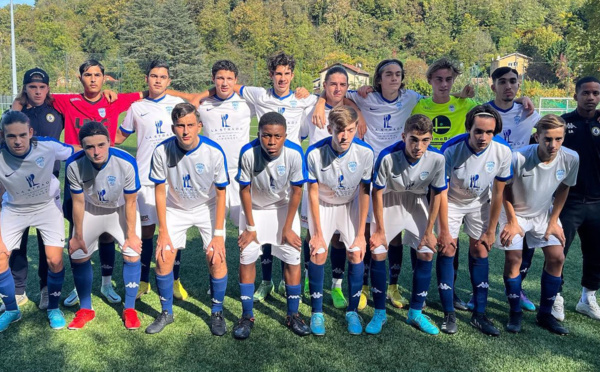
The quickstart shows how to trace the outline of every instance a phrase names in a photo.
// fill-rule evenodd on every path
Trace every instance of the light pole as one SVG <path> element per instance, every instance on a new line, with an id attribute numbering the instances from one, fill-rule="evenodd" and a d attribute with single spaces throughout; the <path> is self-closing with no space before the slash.
<path id="1" fill-rule="evenodd" d="M 12 83 L 13 99 L 17 97 L 18 92 L 17 91 L 17 83 L 16 76 L 17 78 L 16 69 L 16 62 L 15 41 L 14 20 L 13 1 L 11 0 L 10 3 L 11 30 L 11 42 L 12 64 Z"/>

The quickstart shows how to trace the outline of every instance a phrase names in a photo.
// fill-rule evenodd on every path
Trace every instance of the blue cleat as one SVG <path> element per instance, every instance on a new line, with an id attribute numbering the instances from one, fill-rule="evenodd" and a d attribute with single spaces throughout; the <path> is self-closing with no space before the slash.
<path id="1" fill-rule="evenodd" d="M 310 326 L 311 331 L 313 335 L 321 336 L 325 335 L 325 324 L 324 326 L 325 321 L 324 318 L 323 313 L 313 313 L 311 317 Z"/>
<path id="2" fill-rule="evenodd" d="M 536 306 L 530 301 L 523 290 L 520 293 L 520 304 L 523 310 L 530 311 L 532 312 L 536 310 Z"/>
<path id="3" fill-rule="evenodd" d="M 419 310 L 410 309 L 407 318 L 406 323 L 413 326 L 422 331 L 430 335 L 435 335 L 439 334 L 439 330 L 437 326 L 433 323 L 429 317 L 425 315 Z"/>
<path id="4" fill-rule="evenodd" d="M 350 312 L 346 312 L 346 316 L 345 317 L 348 324 L 347 328 L 349 333 L 352 335 L 361 335 L 363 330 L 362 321 L 360 317 L 357 312 L 352 311 Z"/>
<path id="5" fill-rule="evenodd" d="M 366 327 L 365 330 L 367 334 L 375 335 L 380 333 L 384 324 L 387 322 L 387 317 L 385 309 L 375 309 L 373 317 Z"/>
<path id="6" fill-rule="evenodd" d="M 470 299 L 467 304 L 467 307 L 468 311 L 474 311 L 474 305 L 475 307 L 474 300 L 475 302 L 473 294 L 470 298 Z"/>
<path id="7" fill-rule="evenodd" d="M 64 314 L 58 309 L 49 309 L 48 311 L 47 309 L 47 314 L 51 329 L 56 329 L 56 330 L 64 328 L 66 326 L 66 322 L 64 316 Z"/>
<path id="8" fill-rule="evenodd" d="M 8 329 L 9 325 L 20 320 L 22 316 L 22 314 L 20 310 L 13 310 L 11 311 L 6 311 L 0 315 L 0 332 L 2 332 Z"/>

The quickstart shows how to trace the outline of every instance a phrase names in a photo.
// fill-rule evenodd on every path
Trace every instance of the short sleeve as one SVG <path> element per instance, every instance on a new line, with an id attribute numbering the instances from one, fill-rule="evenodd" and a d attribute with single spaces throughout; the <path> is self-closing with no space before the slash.
<path id="1" fill-rule="evenodd" d="M 445 175 L 447 179 L 450 179 L 451 178 L 452 166 L 452 156 L 451 151 L 446 150 L 443 153 L 445 160 Z"/>
<path id="2" fill-rule="evenodd" d="M 149 179 L 156 184 L 160 184 L 165 183 L 166 179 L 166 172 L 164 158 L 164 154 L 165 148 L 163 144 L 163 146 L 159 145 L 153 152 L 151 162 L 150 170 Z"/>
<path id="3" fill-rule="evenodd" d="M 437 192 L 440 192 L 447 189 L 447 180 L 445 174 L 445 162 L 440 160 L 436 164 L 434 176 L 430 186 Z"/>
<path id="4" fill-rule="evenodd" d="M 125 180 L 123 190 L 124 194 L 132 194 L 137 192 L 141 187 L 138 171 L 137 165 L 133 159 L 133 162 L 126 160 L 127 167 L 126 168 Z"/>
<path id="5" fill-rule="evenodd" d="M 505 182 L 512 178 L 513 174 L 512 167 L 512 153 L 508 147 L 506 149 L 502 149 L 503 155 L 499 169 L 499 170 L 496 176 L 496 180 Z"/>
<path id="6" fill-rule="evenodd" d="M 309 132 L 309 125 L 313 125 L 311 119 L 313 110 L 312 109 L 306 109 L 304 113 L 304 119 L 300 128 L 300 139 L 301 141 L 308 137 L 310 133 Z"/>
<path id="7" fill-rule="evenodd" d="M 290 163 L 290 183 L 295 186 L 300 186 L 306 182 L 306 168 L 303 156 L 301 152 L 294 150 L 289 150 L 295 155 L 291 158 L 293 159 Z"/>
<path id="8" fill-rule="evenodd" d="M 67 165 L 67 179 L 69 186 L 69 190 L 75 194 L 79 194 L 83 192 L 83 185 L 77 173 L 78 165 L 74 160 Z"/>
<path id="9" fill-rule="evenodd" d="M 389 174 L 390 171 L 389 166 L 390 162 L 386 161 L 389 159 L 390 154 L 386 152 L 380 154 L 375 165 L 373 175 L 372 177 L 373 185 L 376 188 L 381 189 L 386 187 Z"/>
<path id="10" fill-rule="evenodd" d="M 127 134 L 131 134 L 135 132 L 135 123 L 133 109 L 131 106 L 127 111 L 127 113 L 120 127 L 121 131 Z"/>
<path id="11" fill-rule="evenodd" d="M 256 104 L 260 97 L 264 96 L 267 92 L 265 88 L 259 87 L 246 86 L 242 86 L 240 90 L 240 96 L 246 100 L 248 102 L 252 104 Z"/>
<path id="12" fill-rule="evenodd" d="M 307 151 L 305 162 L 307 169 L 307 182 L 312 183 L 316 183 L 318 182 L 317 175 L 317 163 L 316 159 L 318 154 L 315 152 L 318 150 Z"/>
<path id="13" fill-rule="evenodd" d="M 55 140 L 48 137 L 49 139 L 48 143 L 49 142 L 53 148 L 55 152 L 55 154 L 56 160 L 63 161 L 67 160 L 73 153 L 73 147 L 71 146 Z"/>
<path id="14" fill-rule="evenodd" d="M 253 154 L 251 146 L 249 149 L 245 148 L 242 149 L 238 164 L 238 172 L 235 179 L 240 185 L 250 185 L 252 181 L 252 171 L 253 161 L 252 156 Z"/>
<path id="15" fill-rule="evenodd" d="M 71 99 L 77 96 L 76 94 L 52 94 L 53 101 L 52 105 L 57 111 L 63 115 L 65 115 L 66 111 Z"/>
<path id="16" fill-rule="evenodd" d="M 372 177 L 373 173 L 373 159 L 374 155 L 372 150 L 368 149 L 368 151 L 365 151 L 365 155 L 363 160 L 361 160 L 365 162 L 365 168 L 364 166 L 361 182 L 363 183 L 370 184 L 371 182 Z"/>
<path id="17" fill-rule="evenodd" d="M 566 185 L 571 187 L 576 185 L 577 178 L 579 165 L 579 158 L 578 154 L 575 153 L 573 158 L 569 165 L 570 167 L 568 175 L 565 178 L 562 183 Z"/>
<path id="18" fill-rule="evenodd" d="M 217 158 L 215 162 L 215 178 L 214 182 L 216 187 L 225 187 L 230 184 L 229 177 L 227 168 L 227 164 L 225 156 L 222 150 L 218 148 L 217 154 Z"/>

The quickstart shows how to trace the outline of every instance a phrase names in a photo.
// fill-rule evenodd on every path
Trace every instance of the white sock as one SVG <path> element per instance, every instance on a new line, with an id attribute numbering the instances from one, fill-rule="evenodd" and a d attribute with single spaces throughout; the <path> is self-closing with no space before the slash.
<path id="1" fill-rule="evenodd" d="M 112 277 L 113 276 L 102 276 L 102 286 L 109 285 L 113 286 L 112 285 L 112 281 L 111 283 Z"/>
<path id="2" fill-rule="evenodd" d="M 588 298 L 591 297 L 595 297 L 595 293 L 596 291 L 585 288 L 587 287 L 582 287 L 582 294 L 581 301 L 586 304 L 589 304 Z"/>
<path id="3" fill-rule="evenodd" d="M 332 279 L 332 289 L 337 288 L 341 289 L 342 285 L 342 279 Z"/>

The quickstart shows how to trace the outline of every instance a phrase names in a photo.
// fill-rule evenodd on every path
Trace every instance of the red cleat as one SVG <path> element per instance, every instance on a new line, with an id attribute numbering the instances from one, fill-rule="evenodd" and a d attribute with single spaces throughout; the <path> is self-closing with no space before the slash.
<path id="1" fill-rule="evenodd" d="M 75 317 L 72 322 L 68 325 L 68 329 L 73 330 L 82 329 L 85 325 L 87 323 L 95 318 L 95 311 L 88 309 L 81 309 L 75 313 Z"/>
<path id="2" fill-rule="evenodd" d="M 130 309 L 125 309 L 123 312 L 122 318 L 124 322 L 125 327 L 130 330 L 132 330 L 140 328 L 141 324 L 139 319 L 138 318 L 137 313 L 135 309 L 129 308 Z"/>

